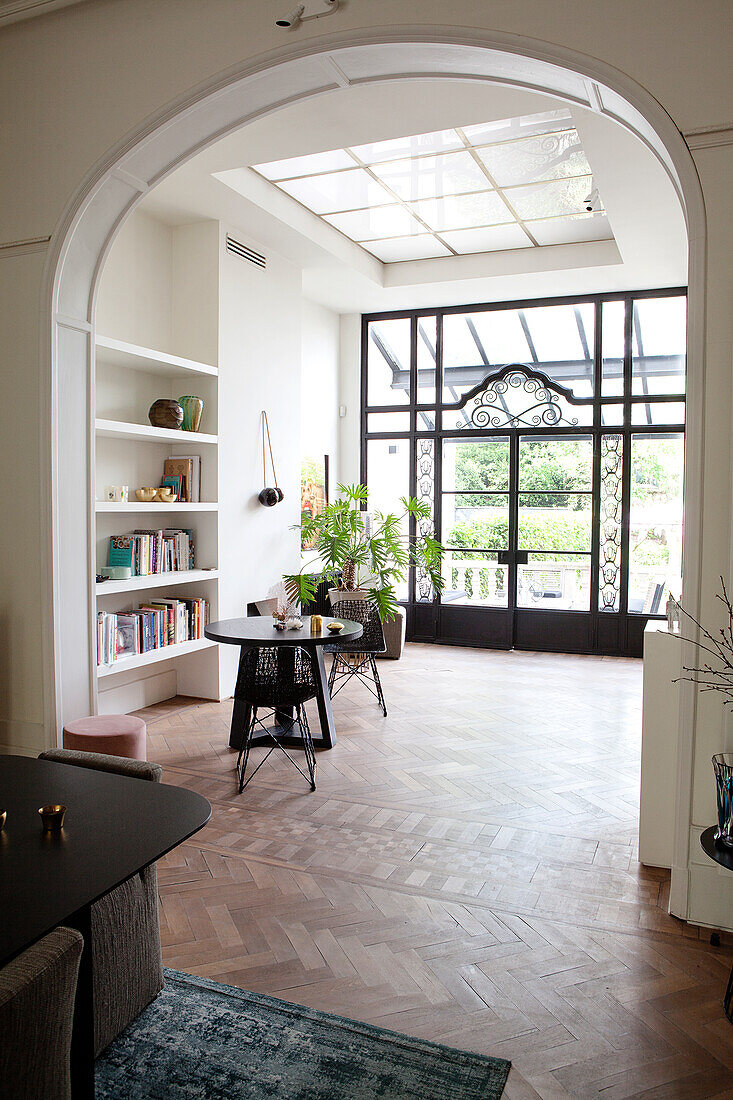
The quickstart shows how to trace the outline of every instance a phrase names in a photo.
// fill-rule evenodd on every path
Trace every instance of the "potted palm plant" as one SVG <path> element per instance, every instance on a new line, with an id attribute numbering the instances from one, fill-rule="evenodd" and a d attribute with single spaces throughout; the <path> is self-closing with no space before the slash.
<path id="1" fill-rule="evenodd" d="M 414 565 L 427 573 L 435 590 L 441 591 L 444 583 L 441 573 L 443 546 L 430 534 L 417 534 L 413 539 L 403 533 L 404 521 L 412 516 L 417 524 L 430 519 L 430 507 L 414 498 L 401 498 L 402 509 L 399 514 L 367 513 L 368 491 L 364 485 L 354 484 L 349 486 L 339 485 L 337 499 L 316 516 L 303 515 L 300 527 L 302 544 L 311 548 L 313 556 L 306 560 L 298 573 L 283 578 L 289 598 L 300 603 L 311 602 L 319 585 L 324 579 L 340 592 L 357 593 L 363 583 L 367 595 L 375 604 L 383 620 L 390 621 L 397 611 L 396 585 L 404 581 L 408 569 Z"/>

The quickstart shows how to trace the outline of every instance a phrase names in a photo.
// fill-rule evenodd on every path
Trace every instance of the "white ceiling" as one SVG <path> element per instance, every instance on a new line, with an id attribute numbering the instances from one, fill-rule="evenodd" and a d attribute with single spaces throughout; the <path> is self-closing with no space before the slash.
<path id="1" fill-rule="evenodd" d="M 218 142 L 173 173 L 143 200 L 143 210 L 171 225 L 215 217 L 260 251 L 276 251 L 302 268 L 305 295 L 340 312 L 357 312 L 686 284 L 686 236 L 683 216 L 671 182 L 653 154 L 637 139 L 602 115 L 571 105 L 571 115 L 601 196 L 613 239 L 524 247 L 383 263 L 249 166 L 456 127 L 465 127 L 556 109 L 564 104 L 556 98 L 490 84 L 449 80 L 404 81 L 346 87 L 281 109 Z"/>

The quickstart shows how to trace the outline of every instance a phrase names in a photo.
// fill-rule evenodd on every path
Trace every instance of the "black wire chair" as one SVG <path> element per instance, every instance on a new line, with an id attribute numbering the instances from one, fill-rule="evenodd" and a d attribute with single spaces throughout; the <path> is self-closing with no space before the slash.
<path id="1" fill-rule="evenodd" d="M 370 599 L 339 601 L 334 608 L 340 617 L 363 624 L 363 634 L 354 640 L 326 646 L 325 650 L 334 655 L 328 681 L 329 691 L 332 698 L 355 676 L 363 682 L 376 698 L 386 718 L 387 710 L 375 659 L 375 655 L 386 651 L 383 627 L 377 607 Z"/>
<path id="2" fill-rule="evenodd" d="M 240 795 L 275 749 L 279 748 L 310 785 L 312 792 L 316 789 L 315 779 L 316 763 L 314 748 L 304 703 L 316 696 L 318 687 L 311 654 L 301 647 L 284 646 L 280 647 L 254 647 L 247 650 L 241 661 L 234 697 L 251 705 L 251 716 L 237 760 L 237 771 Z M 263 721 L 273 718 L 288 735 L 299 728 L 301 734 L 308 776 Z M 263 759 L 245 780 L 245 775 L 253 737 L 257 726 L 272 740 L 273 744 Z M 260 708 L 268 708 L 263 720 L 257 715 Z"/>

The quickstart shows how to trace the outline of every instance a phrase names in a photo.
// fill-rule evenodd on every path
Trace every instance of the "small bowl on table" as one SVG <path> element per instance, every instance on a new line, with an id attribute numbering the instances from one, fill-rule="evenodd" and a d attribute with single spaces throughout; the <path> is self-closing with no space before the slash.
<path id="1" fill-rule="evenodd" d="M 59 804 L 49 804 L 39 808 L 38 812 L 42 820 L 44 833 L 60 832 L 62 828 L 66 810 L 66 806 Z"/>

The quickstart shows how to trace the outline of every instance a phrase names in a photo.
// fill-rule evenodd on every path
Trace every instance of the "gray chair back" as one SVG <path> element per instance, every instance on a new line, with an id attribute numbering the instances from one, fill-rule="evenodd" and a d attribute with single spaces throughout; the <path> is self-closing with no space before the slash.
<path id="1" fill-rule="evenodd" d="M 41 1097 L 52 1097 L 56 1100 L 68 1100 L 71 1096 L 70 1053 L 75 996 L 83 939 L 78 931 L 63 927 L 59 927 L 0 969 L 0 1095 L 15 1100 L 37 1100 Z"/>

